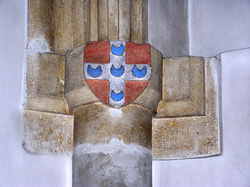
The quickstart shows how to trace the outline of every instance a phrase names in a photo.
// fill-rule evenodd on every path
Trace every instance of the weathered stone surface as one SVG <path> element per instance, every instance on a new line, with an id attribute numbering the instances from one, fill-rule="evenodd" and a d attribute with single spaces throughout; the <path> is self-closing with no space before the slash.
<path id="1" fill-rule="evenodd" d="M 89 26 L 90 30 L 90 41 L 97 41 L 98 39 L 98 12 L 97 10 L 98 0 L 89 0 L 89 10 L 90 16 L 89 20 L 90 19 L 89 23 L 91 24 Z"/>
<path id="2" fill-rule="evenodd" d="M 205 113 L 205 95 L 204 91 L 205 87 L 204 74 L 204 59 L 201 57 L 177 57 L 175 58 L 165 58 L 163 61 L 163 91 L 162 89 L 163 100 L 159 103 L 157 111 L 157 117 L 168 117 L 191 116 L 203 116 Z"/>
<path id="3" fill-rule="evenodd" d="M 118 40 L 119 38 L 119 10 L 118 3 L 119 5 L 119 0 L 109 0 L 108 5 L 109 6 L 108 9 L 109 16 L 108 14 L 109 20 L 109 24 L 108 22 L 109 28 L 109 40 Z"/>
<path id="4" fill-rule="evenodd" d="M 99 102 L 81 106 L 77 108 L 74 112 L 74 122 L 75 126 L 74 133 L 74 145 L 84 144 L 89 143 L 93 145 L 100 144 L 98 143 L 106 144 L 110 143 L 112 138 L 116 138 L 124 141 L 125 144 L 135 143 L 144 147 L 149 148 L 151 147 L 151 127 L 152 113 L 147 109 L 138 105 L 131 104 L 121 108 L 111 108 L 106 105 Z"/>
<path id="5" fill-rule="evenodd" d="M 69 114 L 69 109 L 67 101 L 65 98 L 59 98 L 45 97 L 37 96 L 39 97 L 29 98 L 28 99 L 26 103 L 26 109 L 31 109 L 41 111 L 58 113 L 65 114 Z"/>
<path id="6" fill-rule="evenodd" d="M 122 140 L 112 139 L 110 143 L 106 145 L 100 144 L 99 145 L 83 144 L 74 147 L 73 164 L 73 186 L 83 186 L 87 187 L 100 186 L 120 186 L 133 187 L 131 186 L 140 187 L 152 187 L 152 159 L 150 150 L 138 145 L 134 144 L 124 144 Z"/>
<path id="7" fill-rule="evenodd" d="M 108 0 L 99 0 L 98 5 L 98 39 L 99 41 L 103 41 L 107 40 L 108 37 L 109 39 L 109 25 L 108 8 Z"/>
<path id="8" fill-rule="evenodd" d="M 98 99 L 91 91 L 88 86 L 84 77 L 83 70 L 84 54 L 84 50 L 85 44 L 83 45 L 78 47 L 74 49 L 67 52 L 66 56 L 66 60 L 65 85 L 65 99 L 66 97 L 71 113 L 73 109 L 84 104 L 92 102 L 98 101 Z"/>
<path id="9" fill-rule="evenodd" d="M 71 23 L 72 15 L 72 0 L 55 0 L 51 1 L 53 4 L 53 20 L 52 18 L 54 30 L 52 37 L 53 37 L 54 48 L 55 52 L 59 53 L 64 54 L 68 51 L 66 50 L 72 49 L 73 45 L 72 35 L 72 27 Z"/>
<path id="10" fill-rule="evenodd" d="M 162 90 L 161 86 L 162 78 L 162 54 L 153 47 L 151 47 L 151 77 L 149 81 L 148 85 L 144 91 L 142 93 L 137 99 L 135 99 L 133 103 L 138 104 L 150 109 L 151 111 L 156 112 L 158 103 L 161 101 L 162 97 Z"/>
<path id="11" fill-rule="evenodd" d="M 58 114 L 28 110 L 24 110 L 24 117 L 23 121 L 24 127 L 24 141 L 23 145 L 26 150 L 31 153 L 49 154 L 50 153 L 71 155 L 73 150 L 73 116 Z"/>
<path id="12" fill-rule="evenodd" d="M 119 29 L 119 40 L 130 41 L 130 24 L 131 20 L 130 11 L 130 0 L 119 0 L 119 28 L 123 28 L 121 29 Z"/>
<path id="13" fill-rule="evenodd" d="M 30 53 L 54 52 L 64 54 L 68 50 L 90 41 L 122 40 L 129 41 L 136 43 L 147 43 L 147 1 L 137 0 L 103 0 L 99 1 L 95 0 L 53 0 L 55 1 L 47 0 L 37 0 L 35 1 L 29 1 L 28 10 L 29 10 L 28 19 L 29 24 L 28 35 L 28 48 Z"/>
<path id="14" fill-rule="evenodd" d="M 84 36 L 83 36 L 85 39 L 83 43 L 87 43 L 87 42 L 91 41 L 90 38 L 90 8 L 89 10 L 90 4 L 90 0 L 84 0 L 84 6 L 85 4 L 84 10 L 81 11 L 84 11 Z M 79 16 L 82 16 L 78 14 L 75 18 Z M 76 47 L 78 46 L 73 46 Z M 73 10 L 74 12 L 74 9 Z"/>
<path id="15" fill-rule="evenodd" d="M 73 45 L 72 49 L 73 48 L 77 47 L 89 41 L 89 28 L 86 26 L 89 25 L 88 20 L 89 22 L 88 15 L 88 1 L 84 0 L 72 0 L 72 27 Z"/>
<path id="16" fill-rule="evenodd" d="M 147 0 L 131 0 L 131 42 L 136 43 L 147 43 L 148 37 L 148 14 L 147 12 L 148 8 L 148 4 Z"/>
<path id="17" fill-rule="evenodd" d="M 205 106 L 206 110 L 205 112 L 205 116 L 186 117 L 164 118 L 154 118 L 152 122 L 153 123 L 152 144 L 153 159 L 166 159 L 189 158 L 202 157 L 214 155 L 217 155 L 221 153 L 220 123 L 220 95 L 219 78 L 218 80 L 219 72 L 219 61 L 215 58 L 210 59 L 206 58 L 205 61 Z"/>
<path id="18" fill-rule="evenodd" d="M 60 113 L 69 113 L 69 109 L 66 101 L 64 98 L 64 88 L 65 66 L 65 57 L 62 55 L 52 54 L 47 53 L 43 54 L 28 54 L 27 63 L 27 75 L 26 79 L 27 87 L 27 98 L 26 109 L 28 109 L 44 111 Z"/>
<path id="19" fill-rule="evenodd" d="M 29 42 L 28 46 L 29 52 L 35 53 L 38 52 L 49 52 L 66 53 L 67 50 L 72 48 L 72 30 L 71 26 L 72 4 L 71 0 L 57 0 L 53 1 L 47 0 L 38 0 L 34 1 L 29 1 L 28 10 L 29 8 L 28 20 L 29 24 L 28 35 L 28 42 Z"/>
<path id="20" fill-rule="evenodd" d="M 28 26 L 29 24 L 28 33 L 28 48 L 29 52 L 38 52 L 36 51 L 43 52 L 48 52 L 52 50 L 53 50 L 53 39 L 51 35 L 52 35 L 52 5 L 50 4 L 50 0 L 39 0 L 35 1 L 28 1 L 28 12 L 29 10 L 28 17 Z"/>

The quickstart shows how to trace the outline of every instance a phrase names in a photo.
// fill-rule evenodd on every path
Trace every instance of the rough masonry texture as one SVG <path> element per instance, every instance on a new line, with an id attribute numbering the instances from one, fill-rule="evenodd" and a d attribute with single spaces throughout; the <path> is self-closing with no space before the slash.
<path id="1" fill-rule="evenodd" d="M 203 62 L 205 70 L 205 112 L 204 116 L 199 116 L 181 117 L 163 118 L 157 117 L 153 119 L 152 140 L 152 149 L 153 159 L 169 159 L 190 158 L 203 157 L 208 156 L 217 155 L 221 153 L 220 122 L 220 99 L 219 68 L 219 61 L 215 58 L 205 58 Z M 191 57 L 196 62 L 201 60 L 201 58 L 195 59 L 195 57 Z M 179 61 L 181 58 L 176 58 L 173 60 Z M 166 80 L 164 76 L 163 81 Z"/>
<path id="2" fill-rule="evenodd" d="M 73 116 L 44 112 L 35 111 L 29 110 L 24 110 L 24 140 L 23 145 L 26 150 L 31 153 L 49 154 L 53 153 L 54 154 L 63 154 L 72 155 L 73 147 Z"/>
<path id="3" fill-rule="evenodd" d="M 100 144 L 106 144 L 110 143 L 111 139 L 114 138 L 122 140 L 126 144 L 135 143 L 141 146 L 151 149 L 151 129 L 152 113 L 147 109 L 138 105 L 131 104 L 121 108 L 113 108 L 99 102 L 95 103 L 84 105 L 76 109 L 74 113 L 74 121 L 75 125 L 74 132 L 74 146 L 85 143 L 89 143 L 93 145 Z"/>

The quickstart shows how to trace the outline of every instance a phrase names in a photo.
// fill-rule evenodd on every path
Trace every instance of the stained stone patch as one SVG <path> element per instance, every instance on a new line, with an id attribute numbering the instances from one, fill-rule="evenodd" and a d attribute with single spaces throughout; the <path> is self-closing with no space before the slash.
<path id="1" fill-rule="evenodd" d="M 84 63 L 84 49 L 86 45 L 87 44 L 84 44 L 72 50 L 68 51 L 66 55 L 65 68 L 65 97 L 67 100 L 69 106 L 70 112 L 71 113 L 72 113 L 74 109 L 84 104 L 99 101 L 99 100 L 92 92 L 89 88 L 84 77 L 83 71 Z"/>
<path id="2" fill-rule="evenodd" d="M 59 154 L 64 154 L 71 155 L 73 150 L 73 116 L 43 112 L 29 110 L 25 110 L 23 123 L 24 125 L 24 140 L 23 145 L 26 150 L 31 153 L 50 154 L 48 153 Z"/>
<path id="3" fill-rule="evenodd" d="M 75 109 L 74 114 L 74 145 L 84 144 L 89 143 L 93 145 L 100 144 L 109 144 L 112 138 L 116 138 L 124 141 L 125 144 L 135 143 L 139 145 L 147 148 L 151 148 L 152 113 L 147 109 L 141 106 L 132 104 L 125 106 L 121 108 L 113 108 L 99 102 L 95 102 L 90 104 L 84 105 Z"/>
<path id="4" fill-rule="evenodd" d="M 74 148 L 73 163 L 73 186 L 84 186 L 88 187 L 97 186 L 125 186 L 148 187 L 152 186 L 152 159 L 150 150 L 136 144 L 126 144 L 121 140 L 116 139 L 112 139 L 109 144 L 98 144 L 100 145 L 83 144 L 79 145 Z"/>

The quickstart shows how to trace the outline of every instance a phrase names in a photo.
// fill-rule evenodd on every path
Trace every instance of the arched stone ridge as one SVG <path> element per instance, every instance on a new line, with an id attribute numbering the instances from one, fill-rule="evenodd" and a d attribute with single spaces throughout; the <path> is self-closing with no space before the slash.
<path id="1" fill-rule="evenodd" d="M 120 108 L 113 108 L 99 102 L 84 105 L 75 109 L 74 114 L 74 146 L 87 143 L 94 145 L 99 144 L 106 144 L 110 143 L 111 139 L 115 138 L 123 140 L 125 144 L 135 143 L 149 149 L 151 148 L 151 127 L 152 115 L 151 111 L 145 108 L 138 105 L 131 104 Z"/>

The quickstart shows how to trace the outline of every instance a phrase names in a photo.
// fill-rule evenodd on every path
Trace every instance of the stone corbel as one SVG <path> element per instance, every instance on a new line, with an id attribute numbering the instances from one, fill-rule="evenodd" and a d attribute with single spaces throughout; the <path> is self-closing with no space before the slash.
<path id="1" fill-rule="evenodd" d="M 44 154 L 50 153 L 71 155 L 73 150 L 73 116 L 69 115 L 69 108 L 66 100 L 64 96 L 65 62 L 65 57 L 64 55 L 48 53 L 29 53 L 27 57 L 27 75 L 26 80 L 27 90 L 27 100 L 24 112 L 24 117 L 23 121 L 24 127 L 24 140 L 23 145 L 26 150 L 31 153 Z"/>
<path id="2" fill-rule="evenodd" d="M 217 155 L 221 154 L 221 140 L 220 123 L 221 119 L 220 114 L 220 95 L 219 72 L 219 61 L 216 57 L 211 58 L 191 57 L 180 57 L 176 58 L 165 58 L 163 62 L 163 99 L 158 106 L 157 116 L 152 121 L 153 128 L 152 131 L 152 151 L 153 159 L 157 160 L 166 159 L 173 159 L 190 158 L 203 157 Z"/>
<path id="3" fill-rule="evenodd" d="M 28 0 L 28 24 L 27 59 L 27 75 L 26 79 L 27 85 L 27 101 L 25 104 L 23 124 L 24 134 L 24 139 L 23 146 L 29 152 L 43 154 L 51 153 L 68 154 L 72 154 L 73 148 L 73 138 L 74 118 L 71 109 L 84 103 L 95 102 L 99 100 L 89 90 L 85 89 L 86 85 L 82 82 L 77 80 L 72 86 L 77 89 L 70 92 L 71 89 L 69 85 L 64 91 L 65 71 L 65 55 L 68 50 L 78 48 L 71 53 L 72 57 L 74 53 L 80 53 L 84 46 L 83 44 L 92 41 L 98 41 L 121 40 L 137 43 L 147 43 L 147 16 L 147 1 L 142 0 L 130 1 L 125 0 L 115 1 L 79 0 L 67 0 L 63 1 L 59 0 Z M 158 84 L 151 84 L 147 92 L 135 101 L 136 104 L 144 103 L 148 106 L 151 102 L 149 101 L 145 102 L 145 98 L 149 92 L 154 92 L 154 88 Z M 156 110 L 158 104 L 152 104 L 150 109 Z M 160 94 L 155 94 L 155 100 L 160 101 Z M 71 68 L 80 66 L 80 64 L 76 64 Z M 70 101 L 68 105 L 65 97 Z M 155 58 L 159 58 L 156 54 Z M 66 63 L 66 68 L 69 68 Z"/>

